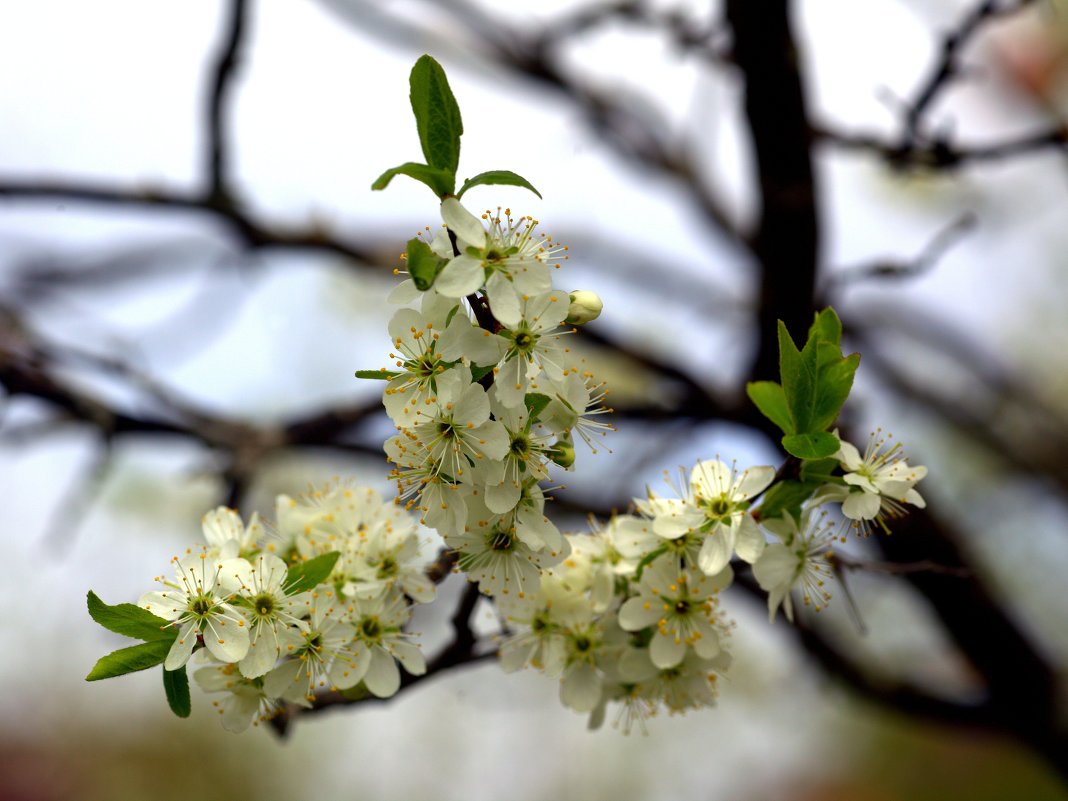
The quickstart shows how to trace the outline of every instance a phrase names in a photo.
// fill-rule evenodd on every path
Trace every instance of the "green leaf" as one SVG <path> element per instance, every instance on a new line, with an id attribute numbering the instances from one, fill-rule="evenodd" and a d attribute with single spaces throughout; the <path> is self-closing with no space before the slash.
<path id="1" fill-rule="evenodd" d="M 374 370 L 356 370 L 355 377 L 363 379 L 384 380 L 390 380 L 401 374 L 399 372 L 386 370 L 385 368 Z"/>
<path id="2" fill-rule="evenodd" d="M 480 366 L 472 364 L 471 368 L 472 380 L 473 383 L 477 383 L 494 369 L 494 366 Z"/>
<path id="3" fill-rule="evenodd" d="M 796 519 L 800 518 L 801 505 L 820 484 L 801 482 L 790 480 L 783 480 L 770 487 L 764 495 L 759 510 L 761 519 L 771 519 L 783 516 L 784 513 L 789 513 Z"/>
<path id="4" fill-rule="evenodd" d="M 406 261 L 407 270 L 418 290 L 425 291 L 431 288 L 437 276 L 448 261 L 437 255 L 426 242 L 419 238 L 413 238 L 407 242 Z"/>
<path id="5" fill-rule="evenodd" d="M 786 434 L 794 433 L 793 421 L 783 388 L 779 383 L 770 381 L 749 382 L 746 387 L 747 394 L 763 415 L 773 422 Z"/>
<path id="6" fill-rule="evenodd" d="M 164 662 L 171 648 L 171 640 L 154 640 L 118 650 L 99 659 L 86 678 L 88 682 L 119 676 L 153 667 Z"/>
<path id="7" fill-rule="evenodd" d="M 826 342 L 840 347 L 842 330 L 841 321 L 833 308 L 828 307 L 816 314 L 814 322 L 809 332 L 808 338 L 820 342 Z"/>
<path id="8" fill-rule="evenodd" d="M 525 188 L 542 198 L 541 194 L 529 181 L 515 173 L 507 170 L 491 170 L 479 174 L 465 181 L 457 194 L 458 198 L 471 188 L 481 185 L 510 185 Z"/>
<path id="9" fill-rule="evenodd" d="M 177 636 L 177 629 L 164 620 L 133 604 L 125 603 L 113 606 L 107 605 L 90 590 L 87 596 L 88 611 L 93 620 L 110 631 L 129 637 L 149 641 L 166 641 L 169 645 Z"/>
<path id="10" fill-rule="evenodd" d="M 387 187 L 393 178 L 398 175 L 403 175 L 414 179 L 423 183 L 432 189 L 439 198 L 452 194 L 455 187 L 455 176 L 447 171 L 424 164 L 412 162 L 408 162 L 385 171 L 371 186 L 372 190 L 381 190 Z"/>
<path id="11" fill-rule="evenodd" d="M 838 460 L 832 457 L 822 459 L 803 461 L 800 468 L 800 476 L 803 481 L 818 484 L 822 484 L 841 480 L 832 474 L 839 466 Z"/>
<path id="12" fill-rule="evenodd" d="M 191 703 L 188 678 L 185 665 L 174 671 L 163 670 L 164 687 L 168 703 L 171 709 L 178 717 L 185 718 L 189 716 L 191 711 Z"/>
<path id="13" fill-rule="evenodd" d="M 787 452 L 801 459 L 822 459 L 835 453 L 839 447 L 838 438 L 827 432 L 816 431 L 784 436 L 782 440 L 783 446 Z"/>
<path id="14" fill-rule="evenodd" d="M 815 350 L 808 353 L 798 350 L 784 324 L 780 319 L 778 326 L 778 337 L 780 352 L 780 370 L 783 389 L 793 423 L 793 432 L 802 432 L 810 430 L 811 409 L 816 383 Z"/>
<path id="15" fill-rule="evenodd" d="M 859 353 L 842 358 L 839 346 L 828 343 L 820 343 L 817 349 L 817 386 L 813 400 L 811 428 L 823 430 L 831 426 L 837 418 L 850 392 L 860 359 Z"/>
<path id="16" fill-rule="evenodd" d="M 539 393 L 529 393 L 525 395 L 524 401 L 530 417 L 533 420 L 537 420 L 538 417 L 551 400 L 550 396 Z"/>
<path id="17" fill-rule="evenodd" d="M 423 152 L 428 164 L 446 171 L 454 177 L 457 169 L 463 128 L 460 111 L 443 69 L 437 61 L 427 54 L 417 60 L 410 73 L 410 99 Z"/>
<path id="18" fill-rule="evenodd" d="M 312 559 L 292 565 L 288 571 L 284 586 L 287 595 L 291 595 L 301 592 L 311 590 L 326 580 L 330 574 L 340 555 L 336 550 Z"/>

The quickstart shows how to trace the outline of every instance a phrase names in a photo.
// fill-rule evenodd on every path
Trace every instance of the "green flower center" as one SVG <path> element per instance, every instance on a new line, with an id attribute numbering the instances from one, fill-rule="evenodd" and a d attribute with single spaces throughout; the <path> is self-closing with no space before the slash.
<path id="1" fill-rule="evenodd" d="M 276 609 L 276 602 L 274 596 L 268 593 L 260 593 L 252 601 L 253 607 L 258 616 L 265 618 L 272 616 Z"/>
<path id="2" fill-rule="evenodd" d="M 530 453 L 530 440 L 525 433 L 516 433 L 511 441 L 509 447 L 511 455 L 524 460 Z"/>
<path id="3" fill-rule="evenodd" d="M 526 353 L 533 351 L 538 340 L 538 336 L 526 330 L 520 330 L 514 334 L 513 340 L 515 349 L 519 352 Z"/>
<path id="4" fill-rule="evenodd" d="M 488 546 L 494 551 L 505 552 L 513 550 L 515 541 L 513 537 L 509 532 L 501 530 L 494 530 L 488 535 L 487 542 Z"/>
<path id="5" fill-rule="evenodd" d="M 364 639 L 371 640 L 375 640 L 379 639 L 383 631 L 383 629 L 379 621 L 376 617 L 370 617 L 362 620 L 359 625 L 359 633 Z"/>
<path id="6" fill-rule="evenodd" d="M 732 509 L 732 504 L 725 497 L 721 496 L 708 502 L 706 509 L 714 516 L 721 517 L 728 515 Z"/>
<path id="7" fill-rule="evenodd" d="M 189 604 L 189 611 L 194 615 L 198 617 L 204 617 L 210 614 L 215 605 L 214 600 L 211 596 L 199 595 L 192 600 Z"/>
<path id="8" fill-rule="evenodd" d="M 399 565 L 391 556 L 383 559 L 377 570 L 377 574 L 378 578 L 390 578 L 395 576 L 399 571 Z"/>

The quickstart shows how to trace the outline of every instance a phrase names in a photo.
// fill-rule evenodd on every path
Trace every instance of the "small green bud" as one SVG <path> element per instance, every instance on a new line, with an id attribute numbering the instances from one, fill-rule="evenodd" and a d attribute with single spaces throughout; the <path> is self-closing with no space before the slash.
<path id="1" fill-rule="evenodd" d="M 551 450 L 548 453 L 550 459 L 559 466 L 565 469 L 570 469 L 575 462 L 576 454 L 574 446 L 569 435 L 558 439 Z"/>
<path id="2" fill-rule="evenodd" d="M 601 299 L 594 293 L 589 291 L 579 290 L 569 293 L 570 304 L 565 322 L 571 325 L 581 325 L 595 320 L 601 313 L 603 306 Z"/>

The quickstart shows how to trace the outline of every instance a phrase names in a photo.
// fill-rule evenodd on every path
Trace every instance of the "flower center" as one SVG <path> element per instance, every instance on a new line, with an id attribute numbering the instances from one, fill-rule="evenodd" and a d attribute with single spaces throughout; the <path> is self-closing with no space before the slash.
<path id="1" fill-rule="evenodd" d="M 197 595 L 189 604 L 189 611 L 195 616 L 202 618 L 210 614 L 214 607 L 214 599 L 206 595 Z"/>
<path id="2" fill-rule="evenodd" d="M 276 604 L 274 597 L 267 593 L 259 593 L 253 600 L 253 607 L 258 616 L 262 618 L 267 618 L 271 617 L 275 610 Z"/>
<path id="3" fill-rule="evenodd" d="M 524 461 L 530 452 L 530 440 L 525 433 L 516 433 L 511 441 L 509 448 L 512 455 Z"/>
<path id="4" fill-rule="evenodd" d="M 378 578 L 390 578 L 395 576 L 399 570 L 399 564 L 391 557 L 385 557 L 382 561 L 378 568 L 377 572 Z"/>
<path id="5" fill-rule="evenodd" d="M 359 625 L 359 630 L 362 637 L 369 640 L 377 640 L 382 635 L 382 626 L 376 617 L 370 617 L 362 620 Z"/>
<path id="6" fill-rule="evenodd" d="M 488 546 L 494 551 L 503 552 L 507 552 L 513 550 L 514 546 L 514 538 L 509 532 L 497 529 L 489 534 L 487 541 Z"/>

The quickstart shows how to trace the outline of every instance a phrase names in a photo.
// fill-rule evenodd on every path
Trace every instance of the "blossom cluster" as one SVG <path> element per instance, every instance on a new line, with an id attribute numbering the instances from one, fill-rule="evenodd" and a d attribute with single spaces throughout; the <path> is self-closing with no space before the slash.
<path id="1" fill-rule="evenodd" d="M 522 599 L 538 589 L 541 571 L 564 560 L 571 546 L 544 513 L 545 495 L 541 483 L 548 478 L 551 463 L 568 470 L 574 462 L 574 435 L 590 444 L 612 427 L 598 420 L 605 412 L 604 391 L 567 344 L 573 325 L 593 318 L 600 305 L 593 293 L 568 294 L 553 288 L 552 273 L 566 257 L 566 248 L 539 234 L 534 219 L 487 212 L 479 220 L 452 197 L 440 204 L 444 224 L 428 245 L 442 264 L 432 288 L 420 292 L 413 279 L 405 282 L 390 297 L 396 302 L 419 301 L 419 309 L 401 308 L 389 322 L 394 364 L 384 394 L 385 409 L 399 432 L 385 443 L 402 503 L 419 511 L 423 523 L 438 530 L 448 546 L 458 553 L 458 566 L 490 596 Z"/>
<path id="2" fill-rule="evenodd" d="M 411 616 L 411 604 L 433 601 L 435 589 L 419 563 L 419 541 L 415 520 L 372 489 L 334 485 L 300 499 L 277 497 L 276 522 L 270 534 L 255 513 L 247 525 L 235 511 L 220 506 L 201 520 L 205 542 L 174 559 L 175 579 L 157 578 L 163 588 L 143 595 L 137 604 L 179 630 L 163 665 L 170 672 L 184 667 L 195 651 L 206 665 L 195 671 L 194 678 L 205 691 L 227 693 L 216 705 L 226 729 L 242 731 L 256 720 L 269 717 L 285 702 L 309 706 L 319 690 L 363 689 L 379 698 L 394 695 L 401 684 L 398 662 L 412 675 L 425 673 L 425 659 L 405 628 Z M 322 575 L 305 590 L 306 574 L 291 567 L 313 564 L 316 557 L 327 558 Z"/>
<path id="3" fill-rule="evenodd" d="M 637 514 L 617 516 L 591 533 L 566 535 L 572 551 L 563 562 L 542 572 L 539 592 L 522 605 L 505 605 L 507 618 L 516 631 L 500 645 L 502 665 L 508 671 L 531 665 L 560 680 L 561 702 L 577 711 L 591 712 L 591 726 L 601 725 L 608 702 L 617 702 L 624 731 L 663 708 L 673 713 L 714 704 L 718 677 L 730 664 L 727 636 L 732 626 L 720 610 L 719 595 L 733 580 L 732 560 L 750 563 L 756 580 L 768 594 L 769 618 L 781 607 L 793 619 L 792 590 L 799 590 L 804 603 L 819 611 L 831 597 L 824 580 L 830 577 L 831 544 L 853 527 L 866 531 L 903 511 L 903 504 L 924 505 L 914 485 L 927 473 L 924 467 L 908 465 L 896 444 L 885 448 L 887 440 L 875 434 L 863 458 L 850 443 L 842 441 L 833 461 L 842 474 L 815 489 L 797 516 L 779 510 L 771 517 L 759 499 L 775 483 L 775 470 L 764 465 L 738 472 L 717 459 L 698 462 L 671 498 L 649 493 L 647 498 L 634 500 Z M 829 522 L 829 505 L 837 506 L 845 522 L 841 527 Z"/>

